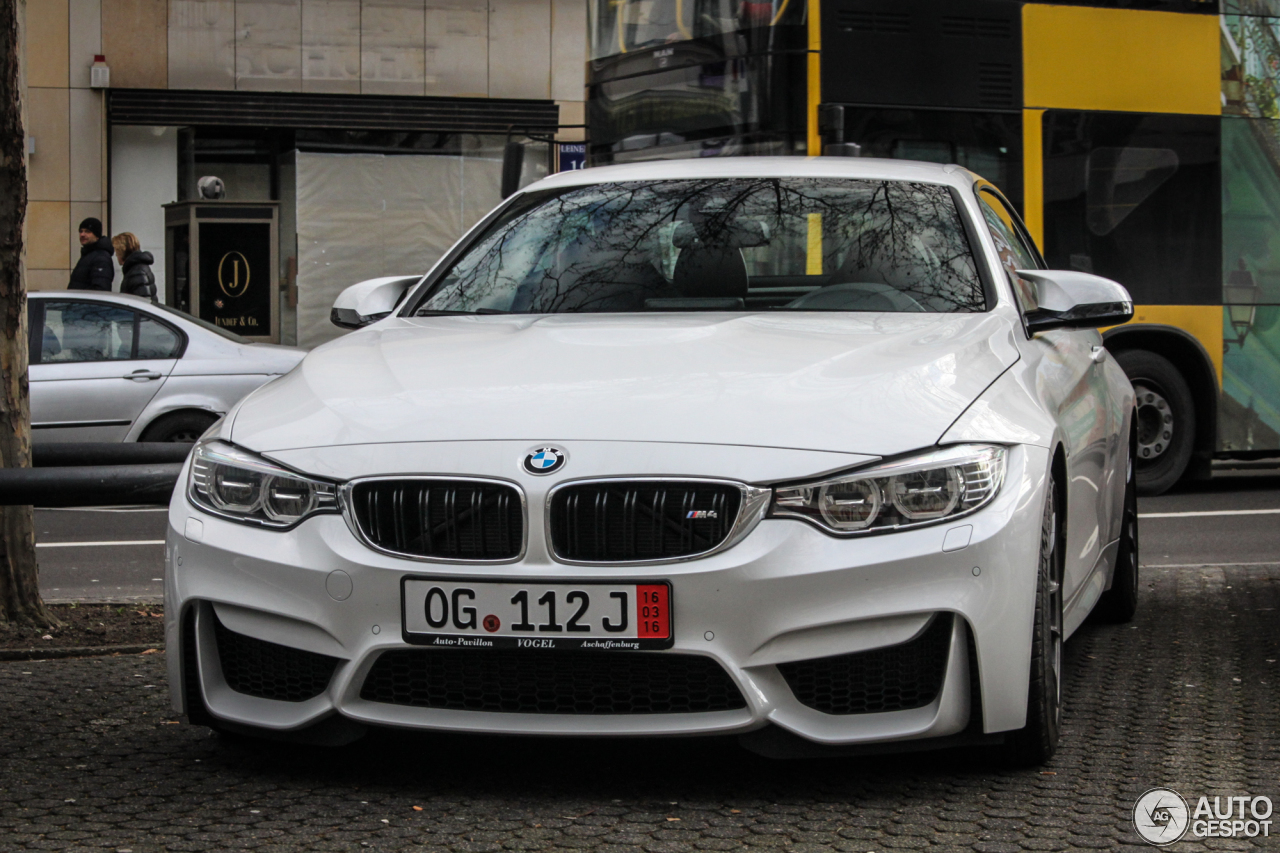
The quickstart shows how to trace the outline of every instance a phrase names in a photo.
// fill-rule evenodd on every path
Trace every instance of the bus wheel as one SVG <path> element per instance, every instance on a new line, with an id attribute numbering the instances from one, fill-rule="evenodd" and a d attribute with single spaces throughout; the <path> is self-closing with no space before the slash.
<path id="1" fill-rule="evenodd" d="M 1193 452 L 1195 439 L 1195 408 L 1189 387 L 1179 370 L 1166 358 L 1150 351 L 1133 349 L 1117 352 L 1115 358 L 1134 386 L 1136 398 L 1137 436 L 1137 490 L 1140 495 L 1157 495 L 1166 491 L 1178 481 L 1186 470 Z"/>

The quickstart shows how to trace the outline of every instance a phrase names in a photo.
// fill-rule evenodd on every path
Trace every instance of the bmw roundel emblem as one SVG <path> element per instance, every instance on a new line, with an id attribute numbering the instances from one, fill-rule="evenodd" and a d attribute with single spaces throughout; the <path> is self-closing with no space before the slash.
<path id="1" fill-rule="evenodd" d="M 557 447 L 545 446 L 534 450 L 526 455 L 524 461 L 524 468 L 528 473 L 536 475 L 544 475 L 553 473 L 562 468 L 565 462 L 565 453 Z"/>

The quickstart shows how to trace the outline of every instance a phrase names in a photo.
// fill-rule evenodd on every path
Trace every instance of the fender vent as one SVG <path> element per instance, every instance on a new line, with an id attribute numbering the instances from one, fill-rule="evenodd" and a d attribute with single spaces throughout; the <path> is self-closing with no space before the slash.
<path id="1" fill-rule="evenodd" d="M 827 714 L 844 715 L 900 711 L 927 706 L 936 699 L 941 689 L 951 644 L 953 614 L 938 614 L 921 634 L 906 643 L 852 654 L 780 664 L 778 668 L 795 696 L 802 704 Z"/>
<path id="2" fill-rule="evenodd" d="M 234 632 L 224 626 L 210 610 L 213 619 L 219 659 L 224 679 L 229 687 L 236 692 L 261 698 L 291 702 L 302 702 L 320 695 L 327 687 L 338 662 L 336 658 L 265 641 Z"/>

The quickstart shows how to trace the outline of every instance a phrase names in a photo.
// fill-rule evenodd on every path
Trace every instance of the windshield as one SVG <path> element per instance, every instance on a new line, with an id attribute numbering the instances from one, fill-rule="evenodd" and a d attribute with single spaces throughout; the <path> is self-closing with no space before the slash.
<path id="1" fill-rule="evenodd" d="M 913 312 L 968 312 L 985 310 L 983 290 L 959 213 L 947 187 L 918 183 L 843 179 L 761 178 L 610 183 L 573 188 L 545 196 L 520 199 L 439 278 L 415 313 L 553 313 L 753 310 Z"/>

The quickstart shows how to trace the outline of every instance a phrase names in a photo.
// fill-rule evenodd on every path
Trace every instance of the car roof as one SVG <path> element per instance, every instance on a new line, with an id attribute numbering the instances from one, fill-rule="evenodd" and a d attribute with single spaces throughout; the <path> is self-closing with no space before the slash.
<path id="1" fill-rule="evenodd" d="M 28 299 L 34 298 L 39 299 L 55 298 L 64 299 L 69 298 L 121 303 L 128 305 L 151 305 L 151 299 L 131 294 L 126 294 L 115 292 L 87 290 L 51 290 L 47 291 L 28 291 Z"/>
<path id="2" fill-rule="evenodd" d="M 940 184 L 964 188 L 972 186 L 979 176 L 958 165 L 893 159 L 838 157 L 795 157 L 724 157 L 651 161 L 629 164 L 603 166 L 557 173 L 524 188 L 522 192 L 614 182 L 719 178 L 816 177 L 881 180 L 899 180 Z"/>

